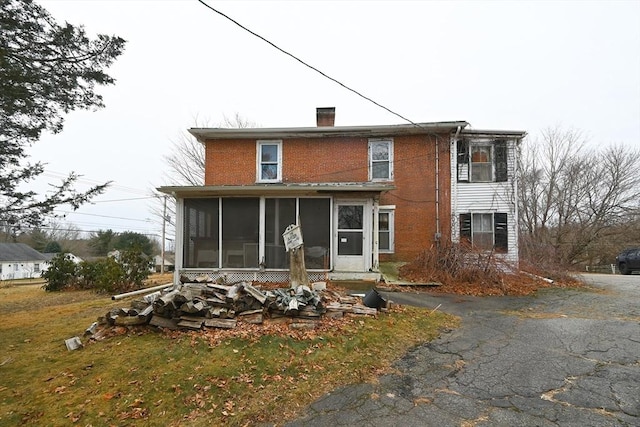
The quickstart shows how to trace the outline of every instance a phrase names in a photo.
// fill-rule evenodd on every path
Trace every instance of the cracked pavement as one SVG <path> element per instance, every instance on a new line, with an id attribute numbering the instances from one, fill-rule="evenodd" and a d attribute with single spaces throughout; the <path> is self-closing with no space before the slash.
<path id="1" fill-rule="evenodd" d="M 395 303 L 433 308 L 441 304 L 440 310 L 460 316 L 462 320 L 461 328 L 443 333 L 438 339 L 414 348 L 395 364 L 396 372 L 378 378 L 375 382 L 345 386 L 322 397 L 308 407 L 302 417 L 285 425 L 290 427 L 307 426 L 495 426 L 640 426 L 640 276 L 584 275 L 585 281 L 593 287 L 586 289 L 547 289 L 532 297 L 475 297 L 418 293 L 384 293 Z"/>

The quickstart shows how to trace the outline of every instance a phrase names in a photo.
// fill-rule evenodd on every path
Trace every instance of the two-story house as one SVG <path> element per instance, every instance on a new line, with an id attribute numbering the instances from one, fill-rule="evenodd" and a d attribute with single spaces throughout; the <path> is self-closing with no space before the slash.
<path id="1" fill-rule="evenodd" d="M 175 277 L 207 274 L 213 278 L 224 275 L 233 280 L 287 281 L 289 260 L 281 235 L 290 224 L 300 224 L 303 234 L 306 266 L 311 279 L 377 277 L 379 262 L 389 260 L 410 261 L 427 248 L 448 241 L 467 239 L 480 248 L 498 248 L 508 260 L 517 261 L 517 212 L 515 200 L 515 148 L 525 133 L 519 132 L 466 130 L 468 123 L 463 121 L 371 126 L 334 126 L 335 108 L 318 108 L 317 127 L 295 128 L 193 128 L 188 131 L 205 145 L 205 182 L 203 186 L 162 187 L 158 189 L 177 198 Z"/>

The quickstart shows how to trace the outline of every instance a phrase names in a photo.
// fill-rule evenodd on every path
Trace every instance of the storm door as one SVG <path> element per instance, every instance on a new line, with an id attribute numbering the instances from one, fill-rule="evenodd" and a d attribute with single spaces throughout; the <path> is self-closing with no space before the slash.
<path id="1" fill-rule="evenodd" d="M 365 271 L 365 255 L 368 251 L 366 245 L 367 240 L 365 231 L 368 225 L 367 217 L 365 214 L 365 203 L 336 203 L 336 216 L 335 220 L 336 228 L 336 243 L 337 251 L 335 263 L 335 270 L 340 271 Z"/>

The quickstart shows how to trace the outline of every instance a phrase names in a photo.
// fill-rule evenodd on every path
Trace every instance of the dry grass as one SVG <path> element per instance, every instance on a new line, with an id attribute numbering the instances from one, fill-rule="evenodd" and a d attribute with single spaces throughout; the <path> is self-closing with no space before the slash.
<path id="1" fill-rule="evenodd" d="M 82 333 L 90 324 L 114 306 L 128 306 L 128 301 L 111 301 L 109 297 L 83 292 L 45 293 L 38 284 L 0 289 L 0 342 L 4 343 L 0 350 L 0 425 L 121 425 L 168 426 L 253 425 L 263 422 L 280 423 L 295 416 L 303 407 L 324 393 L 342 384 L 371 380 L 386 369 L 410 347 L 435 337 L 442 328 L 455 326 L 456 319 L 439 312 L 430 315 L 428 310 L 404 308 L 373 318 L 355 317 L 339 322 L 324 322 L 318 330 L 304 332 L 291 330 L 281 325 L 271 324 L 261 327 L 245 325 L 231 332 L 158 333 L 146 327 L 136 329 L 114 328 L 104 340 L 86 343 L 84 348 L 69 353 L 63 340 Z"/>

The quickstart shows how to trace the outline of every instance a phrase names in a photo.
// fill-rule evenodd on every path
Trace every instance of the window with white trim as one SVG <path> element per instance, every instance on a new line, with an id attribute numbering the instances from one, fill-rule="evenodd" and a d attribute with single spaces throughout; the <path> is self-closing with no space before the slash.
<path id="1" fill-rule="evenodd" d="M 379 218 L 378 235 L 378 247 L 380 253 L 394 253 L 394 209 L 380 208 L 378 214 Z"/>
<path id="2" fill-rule="evenodd" d="M 369 139 L 369 181 L 388 181 L 393 179 L 393 139 Z"/>
<path id="3" fill-rule="evenodd" d="M 485 250 L 493 250 L 497 252 L 508 252 L 508 238 L 507 213 L 466 213 L 460 214 L 460 233 L 461 241 L 469 243 L 476 249 Z"/>
<path id="4" fill-rule="evenodd" d="M 470 157 L 471 179 L 474 182 L 490 182 L 493 178 L 492 146 L 488 145 L 472 145 L 470 148 Z"/>
<path id="5" fill-rule="evenodd" d="M 282 182 L 282 141 L 257 141 L 257 182 Z"/>

